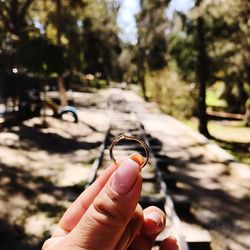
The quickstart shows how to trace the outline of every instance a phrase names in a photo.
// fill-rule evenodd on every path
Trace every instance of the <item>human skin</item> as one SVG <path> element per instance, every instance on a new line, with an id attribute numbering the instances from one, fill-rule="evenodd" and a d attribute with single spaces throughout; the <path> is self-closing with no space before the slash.
<path id="1" fill-rule="evenodd" d="M 119 250 L 126 249 L 146 250 L 151 249 L 157 236 L 163 229 L 165 225 L 165 215 L 159 208 L 152 206 L 143 210 L 138 203 L 142 187 L 141 167 L 139 166 L 143 164 L 143 157 L 135 153 L 128 158 L 122 159 L 118 161 L 118 166 L 115 164 L 111 164 L 98 179 L 81 194 L 70 206 L 60 220 L 55 231 L 53 232 L 51 237 L 44 244 L 42 250 L 78 250 L 89 249 L 93 250 L 98 249 L 106 250 L 115 249 Z M 179 250 L 176 239 L 171 235 L 161 243 L 160 250 Z"/>

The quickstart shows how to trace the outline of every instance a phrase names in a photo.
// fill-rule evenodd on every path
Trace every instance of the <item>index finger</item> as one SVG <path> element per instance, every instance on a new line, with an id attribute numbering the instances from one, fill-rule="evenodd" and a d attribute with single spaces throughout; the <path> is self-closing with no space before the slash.
<path id="1" fill-rule="evenodd" d="M 83 191 L 80 195 L 70 206 L 66 211 L 60 220 L 58 224 L 59 228 L 63 230 L 63 231 L 70 232 L 77 224 L 95 198 L 99 193 L 105 185 L 113 173 L 121 163 L 122 162 L 124 158 L 118 160 L 118 166 L 114 163 L 110 165 L 94 183 L 90 185 L 87 189 Z M 142 156 L 138 154 L 133 154 L 128 157 L 139 163 L 140 161 L 141 163 L 141 158 Z"/>
<path id="2" fill-rule="evenodd" d="M 90 185 L 87 189 L 82 192 L 79 196 L 70 206 L 66 211 L 60 220 L 58 224 L 59 227 L 65 231 L 69 232 L 70 231 L 74 228 L 95 198 L 99 193 L 102 189 L 112 174 L 117 168 L 116 164 L 111 164 L 95 182 Z"/>

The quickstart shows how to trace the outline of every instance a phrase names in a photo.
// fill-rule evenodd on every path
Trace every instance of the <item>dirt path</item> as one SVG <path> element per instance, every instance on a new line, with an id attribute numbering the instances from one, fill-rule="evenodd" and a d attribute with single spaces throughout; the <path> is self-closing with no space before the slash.
<path id="1" fill-rule="evenodd" d="M 107 109 L 108 91 L 103 91 L 96 93 L 74 93 L 74 100 L 79 108 L 80 121 L 77 125 L 52 118 L 48 118 L 49 128 L 43 129 L 38 126 L 42 122 L 37 118 L 31 119 L 18 126 L 0 131 L 0 249 L 13 249 L 21 250 L 40 249 L 41 241 L 49 235 L 49 231 L 70 203 L 82 190 L 90 171 L 91 166 L 98 153 L 99 146 L 103 139 L 108 125 L 108 113 Z M 171 117 L 161 114 L 155 106 L 144 102 L 132 92 L 126 90 L 125 95 L 131 107 L 135 109 L 147 132 L 161 145 L 158 155 L 164 156 L 168 164 L 168 169 L 178 180 L 177 185 L 181 194 L 185 193 L 190 197 L 192 205 L 192 211 L 195 216 L 196 223 L 209 230 L 212 236 L 212 250 L 245 250 L 250 249 L 250 177 L 249 168 L 234 162 L 231 156 L 217 146 Z M 113 90 L 113 94 L 119 94 L 119 90 Z"/>

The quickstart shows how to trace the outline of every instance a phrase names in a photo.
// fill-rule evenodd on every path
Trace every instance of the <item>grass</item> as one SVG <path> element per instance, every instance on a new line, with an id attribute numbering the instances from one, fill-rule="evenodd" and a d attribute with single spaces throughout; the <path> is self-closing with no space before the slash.
<path id="1" fill-rule="evenodd" d="M 250 143 L 229 142 L 228 141 L 215 140 L 219 145 L 221 147 L 226 150 L 233 155 L 236 160 L 242 163 L 246 164 L 250 166 L 250 154 L 249 150 L 250 146 Z"/>
<path id="2" fill-rule="evenodd" d="M 209 89 L 208 89 L 206 93 L 206 100 L 207 106 L 212 107 L 219 107 L 223 108 L 226 107 L 226 102 L 223 100 L 218 98 L 218 97 L 214 91 Z"/>
<path id="3" fill-rule="evenodd" d="M 250 128 L 244 127 L 242 121 L 209 121 L 208 125 L 208 129 L 211 135 L 215 138 L 214 141 L 234 156 L 237 161 L 250 165 Z M 198 131 L 198 120 L 195 118 L 191 118 L 191 119 L 182 121 L 194 130 Z"/>
<path id="4" fill-rule="evenodd" d="M 97 78 L 93 79 L 90 83 L 91 86 L 98 89 L 107 87 L 107 81 L 103 79 L 95 79 Z"/>

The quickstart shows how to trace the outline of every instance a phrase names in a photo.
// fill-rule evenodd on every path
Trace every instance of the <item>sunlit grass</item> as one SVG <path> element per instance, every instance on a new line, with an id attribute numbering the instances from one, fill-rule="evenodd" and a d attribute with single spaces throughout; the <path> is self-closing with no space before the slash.
<path id="1" fill-rule="evenodd" d="M 212 90 L 207 90 L 206 95 L 206 100 L 207 106 L 212 107 L 221 107 L 223 108 L 227 106 L 225 105 L 227 105 L 225 101 L 221 99 L 219 99 L 215 92 Z"/>
<path id="2" fill-rule="evenodd" d="M 212 136 L 222 140 L 231 141 L 242 143 L 250 143 L 250 128 L 246 127 L 244 127 L 244 125 L 242 121 L 222 122 L 210 121 L 208 125 L 208 128 Z"/>
<path id="3" fill-rule="evenodd" d="M 209 121 L 208 125 L 208 129 L 211 135 L 215 138 L 215 142 L 219 144 L 222 148 L 226 150 L 234 156 L 236 160 L 249 165 L 250 167 L 250 128 L 244 127 L 242 121 Z M 195 118 L 190 118 L 192 119 L 182 121 L 187 125 L 194 130 L 198 132 L 198 120 Z"/>

